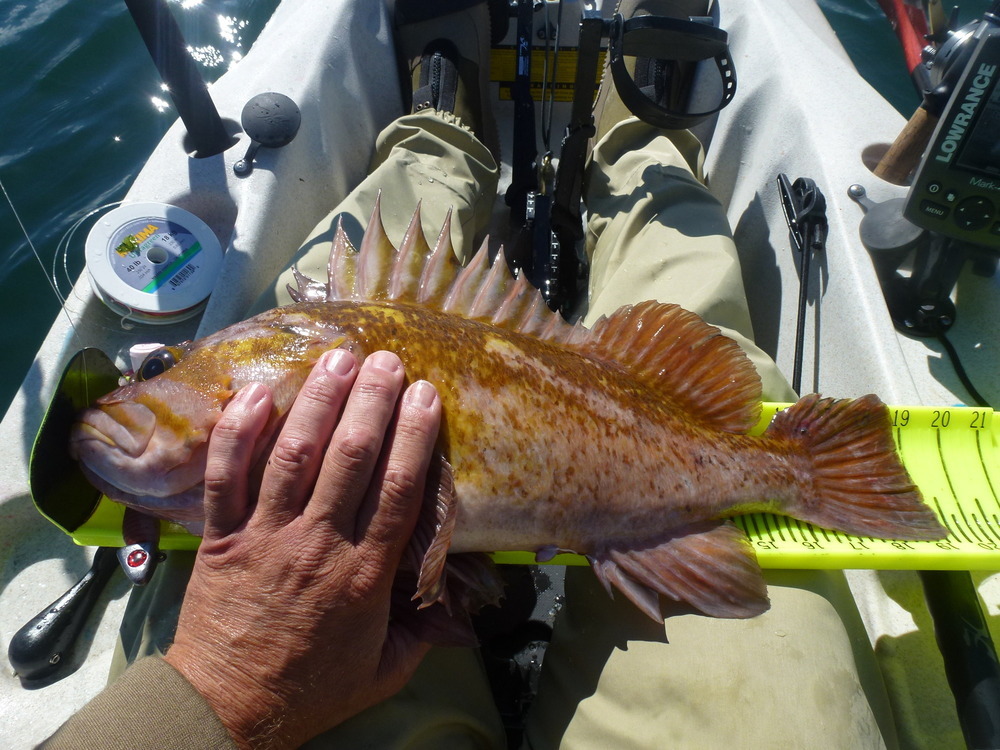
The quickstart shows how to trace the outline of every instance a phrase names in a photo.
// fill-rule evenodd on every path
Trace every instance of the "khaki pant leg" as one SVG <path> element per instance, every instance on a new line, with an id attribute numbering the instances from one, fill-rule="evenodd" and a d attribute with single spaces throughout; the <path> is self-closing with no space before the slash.
<path id="1" fill-rule="evenodd" d="M 588 170 L 585 198 L 589 215 L 585 246 L 591 262 L 589 311 L 585 321 L 588 325 L 624 305 L 652 299 L 679 304 L 719 327 L 742 346 L 761 374 L 765 400 L 795 400 L 795 395 L 770 358 L 753 343 L 753 334 L 738 256 L 724 210 L 694 174 L 700 175 L 701 148 L 695 138 L 685 131 L 667 133 L 632 118 L 615 126 L 596 147 Z"/>
<path id="2" fill-rule="evenodd" d="M 576 568 L 566 571 L 566 601 L 544 659 L 537 699 L 528 720 L 527 746 L 534 750 L 554 748 L 605 750 L 609 748 L 699 750 L 718 747 L 728 750 L 875 750 L 896 745 L 891 720 L 880 724 L 872 709 L 889 718 L 880 680 L 871 659 L 871 649 L 842 575 L 831 572 L 772 571 L 768 578 L 772 610 L 750 620 L 720 620 L 692 614 L 668 616 L 663 626 L 654 623 L 621 596 L 612 602 L 588 569 Z"/>
<path id="3" fill-rule="evenodd" d="M 751 620 L 717 620 L 688 613 L 667 618 L 664 630 L 622 599 L 611 601 L 588 569 L 568 569 L 566 601 L 543 665 L 537 700 L 528 721 L 527 745 L 534 750 L 553 748 L 870 748 L 895 747 L 895 737 L 886 695 L 865 632 L 843 575 L 838 572 L 768 571 L 771 610 Z M 679 303 L 721 328 L 743 346 L 762 375 L 766 400 L 793 400 L 794 395 L 774 363 L 754 343 L 736 249 L 722 208 L 694 176 L 700 167 L 699 146 L 688 133 L 665 133 L 632 119 L 613 128 L 594 150 L 586 196 L 589 215 L 587 245 L 592 264 L 589 322 L 624 305 L 648 299 Z"/>
<path id="4" fill-rule="evenodd" d="M 497 168 L 488 150 L 447 113 L 426 113 L 401 117 L 379 135 L 370 174 L 313 232 L 296 257 L 300 271 L 325 282 L 327 260 L 337 220 L 341 218 L 350 239 L 358 246 L 379 190 L 382 194 L 381 216 L 389 238 L 398 245 L 419 200 L 424 231 L 433 244 L 448 211 L 452 208 L 452 241 L 461 260 L 467 259 L 488 223 L 497 185 Z M 329 747 L 399 749 L 500 750 L 506 746 L 504 731 L 492 699 L 481 660 L 476 650 L 435 648 L 428 655 L 409 684 L 400 693 L 306 744 L 311 748 Z M 147 587 L 135 589 L 128 603 L 111 672 L 111 680 L 139 656 L 164 653 L 171 642 L 194 558 L 194 553 L 171 552 Z M 288 269 L 254 305 L 254 312 L 290 302 L 285 285 L 294 281 Z"/>
<path id="5" fill-rule="evenodd" d="M 478 247 L 489 221 L 497 191 L 498 169 L 489 150 L 449 113 L 426 112 L 402 117 L 388 126 L 378 137 L 369 175 L 315 228 L 294 258 L 293 263 L 306 276 L 325 282 L 327 278 L 327 262 L 337 224 L 341 222 L 352 243 L 358 248 L 378 195 L 381 191 L 381 217 L 388 237 L 397 248 L 419 202 L 424 233 L 432 247 L 448 213 L 452 211 L 452 241 L 459 260 L 466 261 Z M 252 314 L 291 302 L 285 286 L 296 283 L 288 267 L 250 309 Z"/>

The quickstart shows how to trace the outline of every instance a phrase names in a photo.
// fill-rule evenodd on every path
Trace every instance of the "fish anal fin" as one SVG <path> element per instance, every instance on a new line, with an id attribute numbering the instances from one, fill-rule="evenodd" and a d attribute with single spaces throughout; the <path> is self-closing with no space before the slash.
<path id="1" fill-rule="evenodd" d="M 639 546 L 612 545 L 588 555 L 597 576 L 608 592 L 616 588 L 654 620 L 662 621 L 658 595 L 688 604 L 706 615 L 722 618 L 747 618 L 761 614 L 769 608 L 766 585 L 752 547 L 743 532 L 730 522 L 709 521 L 672 530 L 666 538 Z"/>
<path id="2" fill-rule="evenodd" d="M 597 321 L 588 336 L 572 346 L 584 354 L 623 365 L 636 378 L 693 417 L 722 430 L 738 433 L 746 432 L 758 422 L 760 413 L 761 383 L 754 366 L 738 344 L 695 314 L 676 305 L 647 301 L 636 305 L 623 307 L 611 315 Z"/>

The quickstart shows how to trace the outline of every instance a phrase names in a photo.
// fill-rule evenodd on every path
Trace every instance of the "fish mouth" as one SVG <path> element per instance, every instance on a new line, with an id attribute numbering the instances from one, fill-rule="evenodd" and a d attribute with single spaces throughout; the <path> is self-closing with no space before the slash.
<path id="1" fill-rule="evenodd" d="M 87 423 L 76 423 L 74 430 L 74 437 L 71 443 L 71 450 L 81 442 L 89 440 L 95 440 L 110 447 L 118 447 L 116 442 L 96 427 Z M 74 454 L 74 458 L 78 457 Z"/>
<path id="2" fill-rule="evenodd" d="M 105 403 L 83 411 L 71 429 L 69 452 L 78 462 L 90 482 L 110 498 L 129 504 L 132 497 L 147 498 L 165 498 L 186 492 L 202 481 L 207 447 L 204 440 L 193 439 L 183 440 L 170 430 L 158 428 L 155 412 L 140 403 L 123 400 Z"/>
<path id="3" fill-rule="evenodd" d="M 120 401 L 102 404 L 98 407 L 84 410 L 71 430 L 70 441 L 70 450 L 73 457 L 83 460 L 83 456 L 92 451 L 119 451 L 131 458 L 137 458 L 146 450 L 156 429 L 156 416 L 150 409 L 139 403 L 128 401 Z"/>
<path id="4" fill-rule="evenodd" d="M 176 513 L 180 506 L 175 507 L 170 501 L 176 501 L 183 505 L 189 504 L 190 497 L 195 497 L 200 510 L 207 446 L 203 443 L 182 456 L 169 454 L 156 450 L 156 446 L 145 455 L 136 458 L 128 457 L 114 445 L 96 436 L 76 444 L 76 452 L 81 470 L 92 485 L 112 500 L 150 513 L 154 507 L 168 508 Z M 153 512 L 161 517 L 176 520 L 176 515 Z"/>

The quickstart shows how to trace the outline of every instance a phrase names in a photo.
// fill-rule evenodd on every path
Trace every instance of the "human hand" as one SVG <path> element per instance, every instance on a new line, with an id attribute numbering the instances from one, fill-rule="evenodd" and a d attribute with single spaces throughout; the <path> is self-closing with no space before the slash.
<path id="1" fill-rule="evenodd" d="M 373 353 L 360 368 L 351 353 L 337 349 L 323 356 L 298 395 L 266 464 L 255 504 L 250 479 L 254 451 L 272 409 L 269 389 L 256 384 L 243 389 L 227 407 L 210 440 L 205 479 L 206 529 L 182 607 L 174 644 L 165 657 L 205 697 L 239 746 L 294 747 L 398 691 L 410 677 L 428 648 L 389 617 L 391 584 L 421 508 L 424 482 L 440 422 L 441 402 L 430 383 L 417 382 L 403 391 L 404 373 L 400 359 L 386 352 Z"/>

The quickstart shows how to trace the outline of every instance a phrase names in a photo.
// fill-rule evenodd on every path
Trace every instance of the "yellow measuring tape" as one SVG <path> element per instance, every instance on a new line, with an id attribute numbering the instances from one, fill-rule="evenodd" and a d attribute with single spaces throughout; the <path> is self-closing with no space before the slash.
<path id="1" fill-rule="evenodd" d="M 749 534 L 762 566 L 773 568 L 849 568 L 981 570 L 1000 569 L 1000 441 L 995 431 L 994 411 L 986 407 L 890 407 L 895 441 L 907 470 L 928 503 L 951 534 L 942 541 L 907 542 L 855 537 L 827 530 L 788 518 L 763 513 L 737 518 L 737 523 Z M 759 431 L 768 423 L 778 408 L 767 404 L 766 414 Z"/>
<path id="2" fill-rule="evenodd" d="M 905 466 L 926 500 L 951 534 L 943 541 L 909 542 L 851 536 L 773 514 L 752 514 L 735 519 L 747 533 L 763 568 L 843 569 L 848 568 L 968 570 L 1000 570 L 1000 438 L 993 410 L 988 408 L 902 406 L 889 407 L 893 422 L 893 433 Z M 79 544 L 89 546 L 122 546 L 121 525 L 124 507 L 103 497 L 94 514 L 70 535 Z M 179 526 L 163 522 L 160 546 L 164 549 L 196 549 L 200 540 Z M 536 561 L 532 552 L 497 552 L 493 557 L 499 563 L 532 564 Z M 760 434 L 783 404 L 764 403 L 760 422 L 753 432 Z M 553 564 L 587 564 L 581 555 L 561 554 L 552 559 Z"/>

